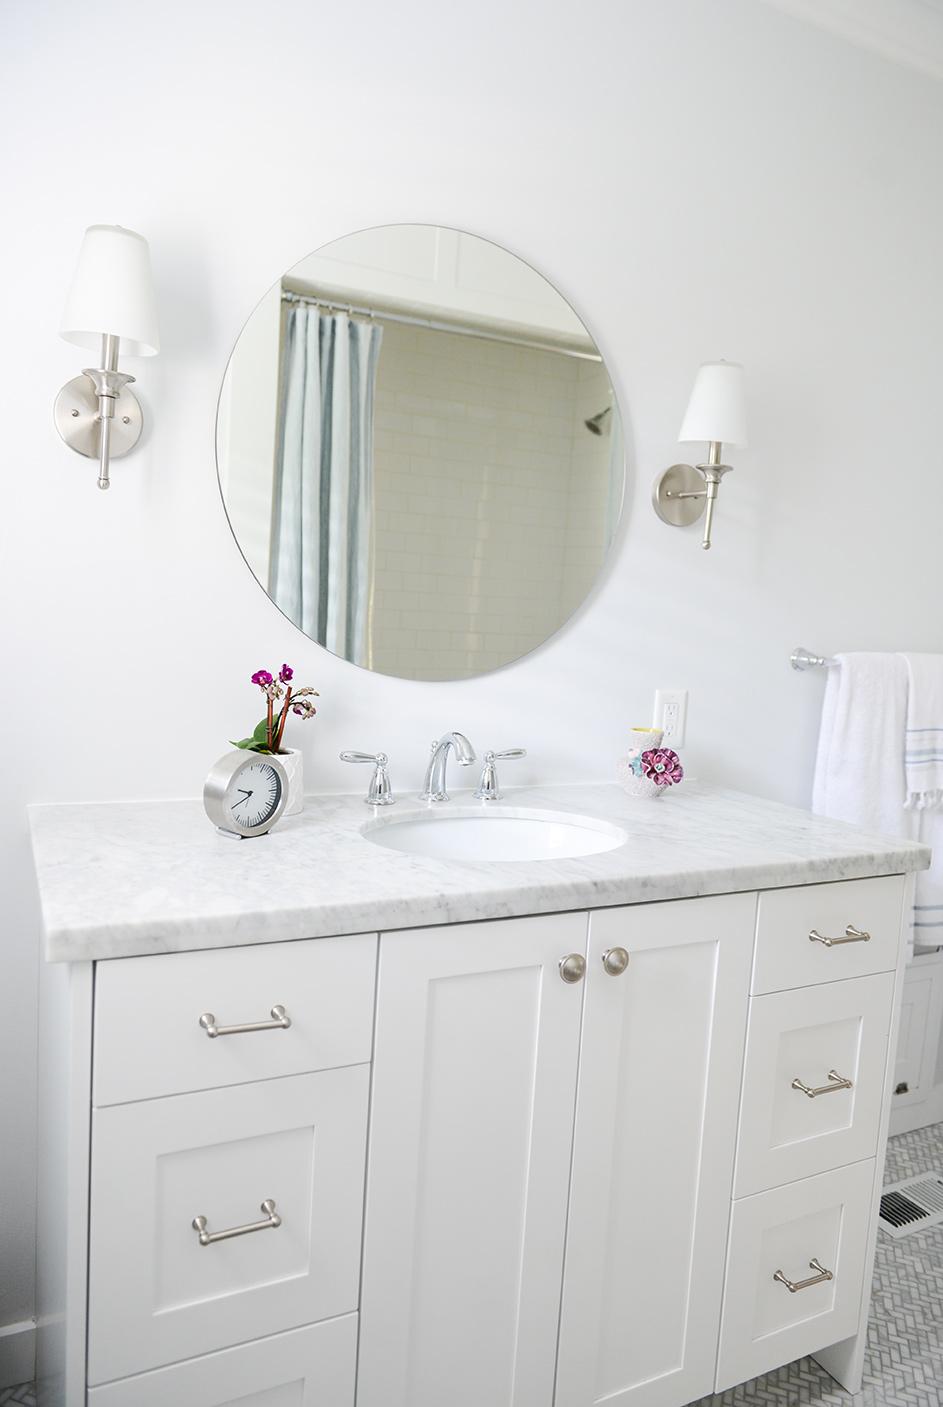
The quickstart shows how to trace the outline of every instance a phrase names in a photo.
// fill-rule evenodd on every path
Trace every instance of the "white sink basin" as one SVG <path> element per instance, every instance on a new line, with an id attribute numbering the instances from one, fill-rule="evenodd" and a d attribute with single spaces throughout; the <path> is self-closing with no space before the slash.
<path id="1" fill-rule="evenodd" d="M 603 821 L 568 813 L 505 807 L 500 803 L 472 808 L 442 802 L 442 809 L 380 819 L 364 827 L 363 835 L 373 843 L 404 852 L 436 859 L 459 861 L 529 861 L 580 857 L 611 850 L 624 844 L 629 837 L 620 828 Z"/>

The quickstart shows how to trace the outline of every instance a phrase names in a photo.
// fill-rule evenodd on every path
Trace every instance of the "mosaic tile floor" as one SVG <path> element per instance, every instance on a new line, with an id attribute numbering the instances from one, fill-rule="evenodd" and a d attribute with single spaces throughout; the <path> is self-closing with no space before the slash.
<path id="1" fill-rule="evenodd" d="M 943 1407 L 943 1225 L 897 1240 L 879 1231 L 863 1391 L 854 1398 L 845 1392 L 809 1357 L 724 1393 L 705 1398 L 690 1407 L 851 1407 Z M 943 1123 L 890 1139 L 884 1183 L 895 1182 L 933 1168 L 943 1169 Z"/>
<path id="2" fill-rule="evenodd" d="M 810 1357 L 724 1393 L 704 1398 L 690 1407 L 850 1407 L 943 1407 L 943 1225 L 897 1240 L 879 1232 L 863 1392 L 856 1398 L 849 1397 Z M 933 1168 L 943 1168 L 943 1123 L 892 1139 L 889 1143 L 885 1182 L 897 1181 Z M 0 1407 L 37 1407 L 32 1384 L 0 1389 Z"/>
<path id="3" fill-rule="evenodd" d="M 0 1389 L 0 1407 L 36 1407 L 36 1397 L 32 1383 L 28 1384 Z"/>

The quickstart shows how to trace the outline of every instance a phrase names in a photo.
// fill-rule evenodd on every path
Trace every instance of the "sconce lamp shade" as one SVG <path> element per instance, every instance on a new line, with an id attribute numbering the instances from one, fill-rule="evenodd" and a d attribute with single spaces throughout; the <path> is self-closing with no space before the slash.
<path id="1" fill-rule="evenodd" d="M 703 364 L 698 371 L 689 403 L 684 417 L 679 436 L 681 442 L 699 441 L 720 442 L 733 446 L 747 447 L 747 437 L 743 368 L 740 364 L 721 361 Z"/>
<path id="2" fill-rule="evenodd" d="M 141 235 L 119 226 L 93 225 L 87 229 L 62 319 L 61 335 L 65 341 L 96 351 L 104 334 L 120 338 L 122 354 L 133 356 L 155 355 L 159 350 L 159 338 L 148 243 Z"/>

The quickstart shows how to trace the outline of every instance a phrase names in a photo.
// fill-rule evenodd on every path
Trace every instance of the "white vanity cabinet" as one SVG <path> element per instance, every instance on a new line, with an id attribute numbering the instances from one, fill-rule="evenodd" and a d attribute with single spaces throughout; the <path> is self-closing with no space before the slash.
<path id="1" fill-rule="evenodd" d="M 377 935 L 359 936 L 98 962 L 95 970 L 91 1061 L 90 1156 L 85 1178 L 88 1190 L 86 1351 L 82 1385 L 46 1394 L 50 1404 L 83 1404 L 122 1407 L 231 1407 L 353 1407 L 368 1105 L 375 1001 Z"/>
<path id="2" fill-rule="evenodd" d="M 902 917 L 911 889 L 904 875 L 279 942 L 49 965 L 43 982 L 46 1109 L 40 1205 L 41 1407 L 487 1407 L 679 1407 L 811 1352 L 853 1392 L 860 1384 L 904 954 Z"/>
<path id="3" fill-rule="evenodd" d="M 713 1383 L 756 897 L 743 895 L 384 935 L 381 942 L 357 1407 L 478 1407 L 482 1404 L 680 1403 L 710 1390 Z"/>
<path id="4" fill-rule="evenodd" d="M 471 924 L 381 935 L 365 1229 L 357 1407 L 474 1407 L 498 1401 L 513 1407 L 676 1407 L 834 1343 L 859 1356 L 887 1110 L 889 1047 L 899 969 L 903 880 L 892 878 Z"/>

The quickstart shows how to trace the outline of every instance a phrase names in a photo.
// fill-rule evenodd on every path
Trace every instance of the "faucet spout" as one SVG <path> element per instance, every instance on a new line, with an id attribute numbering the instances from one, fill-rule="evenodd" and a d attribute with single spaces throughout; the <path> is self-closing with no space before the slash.
<path id="1" fill-rule="evenodd" d="M 449 731 L 433 744 L 424 784 L 420 799 L 433 802 L 447 801 L 449 798 L 446 789 L 446 770 L 449 751 L 453 750 L 460 765 L 467 767 L 476 761 L 476 755 L 474 749 L 466 736 L 459 731 Z"/>

